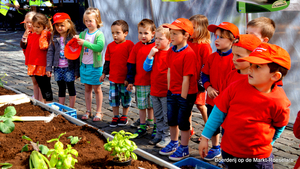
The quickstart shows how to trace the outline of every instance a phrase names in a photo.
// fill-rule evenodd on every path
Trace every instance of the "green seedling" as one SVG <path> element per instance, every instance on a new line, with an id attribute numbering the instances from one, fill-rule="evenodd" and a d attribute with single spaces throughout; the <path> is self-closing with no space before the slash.
<path id="1" fill-rule="evenodd" d="M 1 169 L 7 169 L 12 167 L 13 165 L 9 163 L 0 163 L 0 165 Z"/>
<path id="2" fill-rule="evenodd" d="M 40 142 L 35 143 L 28 137 L 24 135 L 23 134 L 22 139 L 24 139 L 30 141 L 30 144 L 31 146 L 32 144 L 33 149 L 37 151 L 39 151 L 43 154 L 46 155 L 48 153 L 49 149 L 47 146 L 40 144 L 38 143 Z M 28 144 L 27 144 L 22 148 L 21 152 L 28 151 L 29 151 L 28 145 L 30 145 Z"/>
<path id="3" fill-rule="evenodd" d="M 67 133 L 61 133 L 58 138 L 52 139 L 46 142 L 48 142 L 49 143 L 55 141 L 56 141 L 55 146 L 54 144 L 54 149 L 50 149 L 47 154 L 48 158 L 49 157 L 51 156 L 50 163 L 50 168 L 65 169 L 75 168 L 75 163 L 79 161 L 72 156 L 72 155 L 76 156 L 77 158 L 78 154 L 77 150 L 73 149 L 72 150 L 72 146 L 68 144 L 66 149 L 64 149 L 64 147 L 63 143 L 59 141 L 60 137 Z"/>
<path id="4" fill-rule="evenodd" d="M 54 116 L 54 114 L 49 116 L 50 117 L 42 116 L 27 116 L 23 117 L 17 116 L 13 116 L 16 114 L 16 110 L 14 106 L 8 106 L 4 111 L 4 115 L 2 116 L 0 116 L 0 131 L 6 134 L 10 133 L 14 130 L 15 126 L 14 121 L 43 121 L 47 122 L 52 120 Z"/>
<path id="5" fill-rule="evenodd" d="M 77 144 L 82 138 L 77 137 L 79 136 L 72 137 L 74 136 L 69 136 L 68 139 L 70 139 L 71 144 Z"/>
<path id="6" fill-rule="evenodd" d="M 3 82 L 6 83 L 8 82 L 6 81 L 4 81 L 3 78 L 4 78 L 8 75 L 5 73 L 4 74 L 0 79 L 0 86 L 3 87 Z M 0 74 L 0 76 L 1 76 L 1 75 Z M 4 163 L 3 162 L 3 164 L 4 164 Z"/>
<path id="7" fill-rule="evenodd" d="M 129 132 L 125 132 L 124 130 L 121 130 L 118 132 L 115 131 L 110 134 L 115 135 L 112 141 L 109 141 L 109 138 L 107 138 L 107 142 L 108 143 L 104 144 L 105 151 L 106 150 L 111 152 L 111 156 L 115 156 L 115 159 L 119 161 L 125 161 L 130 160 L 130 158 L 137 160 L 137 156 L 133 151 L 138 148 L 137 147 L 134 141 L 128 140 L 131 139 L 135 138 L 139 135 L 137 134 L 133 134 Z"/>

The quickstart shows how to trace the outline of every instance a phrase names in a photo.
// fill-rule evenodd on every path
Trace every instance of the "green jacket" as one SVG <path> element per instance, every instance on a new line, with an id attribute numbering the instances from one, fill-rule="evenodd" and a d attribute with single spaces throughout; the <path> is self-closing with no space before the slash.
<path id="1" fill-rule="evenodd" d="M 102 67 L 102 57 L 101 53 L 104 47 L 105 41 L 104 35 L 99 29 L 95 36 L 94 42 L 93 43 L 86 41 L 84 41 L 80 56 L 80 66 L 82 62 L 83 53 L 84 51 L 84 47 L 88 47 L 86 48 L 93 50 L 93 67 L 95 68 Z M 86 30 L 80 33 L 79 38 L 81 39 L 85 39 L 85 36 L 88 30 L 87 28 Z"/>
<path id="2" fill-rule="evenodd" d="M 10 7 L 5 5 L 5 3 L 4 3 L 0 0 L 0 13 L 5 16 L 6 16 L 7 13 Z M 12 0 L 13 4 L 16 5 L 19 3 L 16 3 L 16 0 Z M 9 2 L 10 4 L 10 1 Z"/>

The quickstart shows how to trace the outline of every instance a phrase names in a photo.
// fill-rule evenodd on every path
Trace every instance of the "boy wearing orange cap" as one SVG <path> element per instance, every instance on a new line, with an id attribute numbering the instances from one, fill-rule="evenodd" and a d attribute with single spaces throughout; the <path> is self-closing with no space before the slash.
<path id="1" fill-rule="evenodd" d="M 230 84 L 238 80 L 244 79 L 248 78 L 248 70 L 250 66 L 249 62 L 238 62 L 237 59 L 248 57 L 251 52 L 261 44 L 261 40 L 254 35 L 250 34 L 241 34 L 243 35 L 238 35 L 236 39 L 234 40 L 232 50 L 233 58 L 232 60 L 234 65 L 236 69 L 231 71 L 227 76 L 222 86 L 221 91 L 225 90 Z"/>
<path id="2" fill-rule="evenodd" d="M 215 44 L 217 51 L 212 54 L 208 57 L 207 62 L 202 69 L 202 75 L 201 77 L 204 87 L 207 91 L 207 97 L 206 101 L 207 111 L 208 118 L 211 112 L 214 105 L 213 99 L 217 97 L 221 89 L 222 84 L 228 74 L 235 68 L 232 59 L 233 57 L 231 48 L 234 40 L 239 34 L 238 27 L 231 23 L 227 22 L 223 22 L 219 25 L 209 25 L 208 28 L 209 31 L 214 33 L 216 39 Z M 220 127 L 214 134 L 212 138 L 212 147 L 209 152 L 207 157 L 203 158 L 206 160 L 212 160 L 216 157 L 221 156 L 221 152 L 219 144 L 219 139 Z"/>
<path id="3" fill-rule="evenodd" d="M 168 124 L 170 128 L 171 141 L 165 148 L 161 149 L 159 153 L 163 155 L 170 155 L 169 158 L 171 160 L 178 161 L 189 156 L 188 144 L 190 133 L 190 124 L 189 119 L 196 97 L 198 91 L 197 84 L 197 62 L 196 55 L 191 47 L 187 45 L 188 37 L 193 34 L 193 26 L 192 22 L 187 19 L 183 18 L 179 18 L 171 24 L 164 25 L 164 27 L 170 28 L 171 36 L 170 35 L 171 41 L 174 46 L 168 50 L 167 59 L 168 72 L 167 75 L 168 84 L 167 103 L 167 108 Z M 179 147 L 178 143 L 179 129 L 181 132 L 181 144 Z"/>
<path id="4" fill-rule="evenodd" d="M 205 157 L 207 153 L 208 140 L 213 135 L 214 131 L 221 126 L 226 130 L 222 138 L 222 157 L 229 160 L 224 161 L 228 168 L 273 168 L 273 161 L 272 146 L 275 141 L 280 135 L 288 123 L 289 119 L 290 109 L 289 111 L 290 102 L 282 88 L 279 87 L 275 84 L 286 75 L 291 66 L 291 62 L 289 54 L 285 50 L 278 46 L 266 43 L 262 43 L 247 57 L 236 60 L 239 61 L 246 61 L 251 63 L 248 74 L 248 79 L 244 79 L 232 84 L 227 88 L 214 100 L 215 104 L 211 116 L 208 120 L 202 133 L 202 139 L 199 148 L 200 157 Z"/>

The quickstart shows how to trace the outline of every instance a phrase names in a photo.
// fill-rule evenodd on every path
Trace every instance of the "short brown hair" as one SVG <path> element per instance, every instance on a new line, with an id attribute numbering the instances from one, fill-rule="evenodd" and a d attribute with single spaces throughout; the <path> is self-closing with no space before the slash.
<path id="1" fill-rule="evenodd" d="M 219 29 L 221 32 L 221 36 L 224 38 L 226 38 L 233 42 L 235 39 L 234 35 L 228 30 L 223 29 L 219 28 L 217 28 L 216 31 Z"/>
<path id="2" fill-rule="evenodd" d="M 261 32 L 262 38 L 267 37 L 269 38 L 269 41 L 271 39 L 275 32 L 275 23 L 272 19 L 265 17 L 259 17 L 254 19 L 249 22 L 248 21 L 247 27 L 256 27 L 261 28 Z"/>
<path id="3" fill-rule="evenodd" d="M 166 24 L 166 23 L 161 25 L 157 28 L 156 32 L 160 32 L 164 34 L 169 41 L 170 39 L 170 32 L 169 28 L 165 28 L 162 26 Z"/>
<path id="4" fill-rule="evenodd" d="M 97 24 L 97 28 L 99 28 L 103 26 L 103 23 L 101 19 L 101 15 L 99 9 L 97 8 L 90 7 L 84 12 L 84 16 L 87 15 L 91 14 L 95 14 L 95 19 Z M 85 25 L 85 20 L 83 17 L 83 21 Z"/>
<path id="5" fill-rule="evenodd" d="M 270 73 L 273 73 L 278 71 L 279 72 L 283 75 L 282 76 L 278 81 L 280 81 L 284 78 L 282 77 L 285 77 L 288 72 L 288 69 L 285 68 L 276 63 L 272 62 L 273 63 L 269 63 L 267 64 L 270 69 Z"/>
<path id="6" fill-rule="evenodd" d="M 143 27 L 144 28 L 148 26 L 150 26 L 150 29 L 152 32 L 156 30 L 156 27 L 153 21 L 149 19 L 143 19 L 143 20 L 139 22 L 137 26 L 139 27 Z"/>
<path id="7" fill-rule="evenodd" d="M 210 38 L 210 33 L 207 27 L 208 27 L 209 23 L 207 17 L 203 15 L 197 14 L 199 15 L 194 15 L 188 19 L 191 21 L 194 21 L 195 23 L 195 27 L 194 31 L 197 32 L 196 39 L 199 44 L 202 43 L 206 43 L 210 44 L 211 43 Z"/>
<path id="8" fill-rule="evenodd" d="M 48 28 L 51 32 L 53 29 L 51 22 L 44 14 L 40 13 L 37 13 L 33 16 L 32 21 L 33 25 L 35 23 L 39 25 L 41 25 L 45 28 L 43 29 Z"/>
<path id="9" fill-rule="evenodd" d="M 116 25 L 121 27 L 123 32 L 123 33 L 128 32 L 129 32 L 129 27 L 126 21 L 122 20 L 117 20 L 113 22 L 111 26 L 112 26 Z"/>

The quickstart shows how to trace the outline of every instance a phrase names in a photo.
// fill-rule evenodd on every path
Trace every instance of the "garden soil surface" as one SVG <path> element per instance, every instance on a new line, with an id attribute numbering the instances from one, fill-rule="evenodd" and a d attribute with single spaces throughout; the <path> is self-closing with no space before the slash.
<path id="1" fill-rule="evenodd" d="M 21 137 L 25 135 L 32 139 L 35 142 L 45 145 L 51 150 L 54 146 L 55 142 L 47 143 L 48 140 L 58 137 L 61 133 L 67 132 L 59 139 L 65 146 L 71 142 L 67 137 L 72 136 L 77 136 L 82 138 L 78 143 L 72 146 L 72 147 L 78 151 L 78 156 L 77 158 L 78 162 L 75 166 L 76 169 L 98 169 L 102 168 L 107 169 L 138 169 L 139 167 L 147 169 L 152 169 L 163 168 L 151 162 L 141 159 L 137 160 L 133 160 L 131 166 L 122 167 L 116 166 L 109 166 L 113 157 L 105 150 L 103 146 L 106 142 L 106 139 L 98 132 L 96 128 L 90 127 L 86 125 L 82 126 L 78 126 L 70 122 L 61 116 L 59 115 L 50 122 L 49 123 L 41 122 L 15 122 L 15 129 L 12 133 L 6 134 L 0 132 L 0 163 L 7 162 L 13 164 L 12 169 L 29 169 L 29 157 L 32 150 L 32 146 L 29 146 L 30 152 L 21 152 L 22 147 L 30 142 Z M 14 105 L 17 112 L 16 116 L 48 116 L 50 113 L 42 108 L 31 103 L 24 103 L 26 104 Z M 0 87 L 0 95 L 16 94 L 13 92 Z M 5 109 L 8 105 L 0 107 L 0 115 L 3 115 Z"/>

